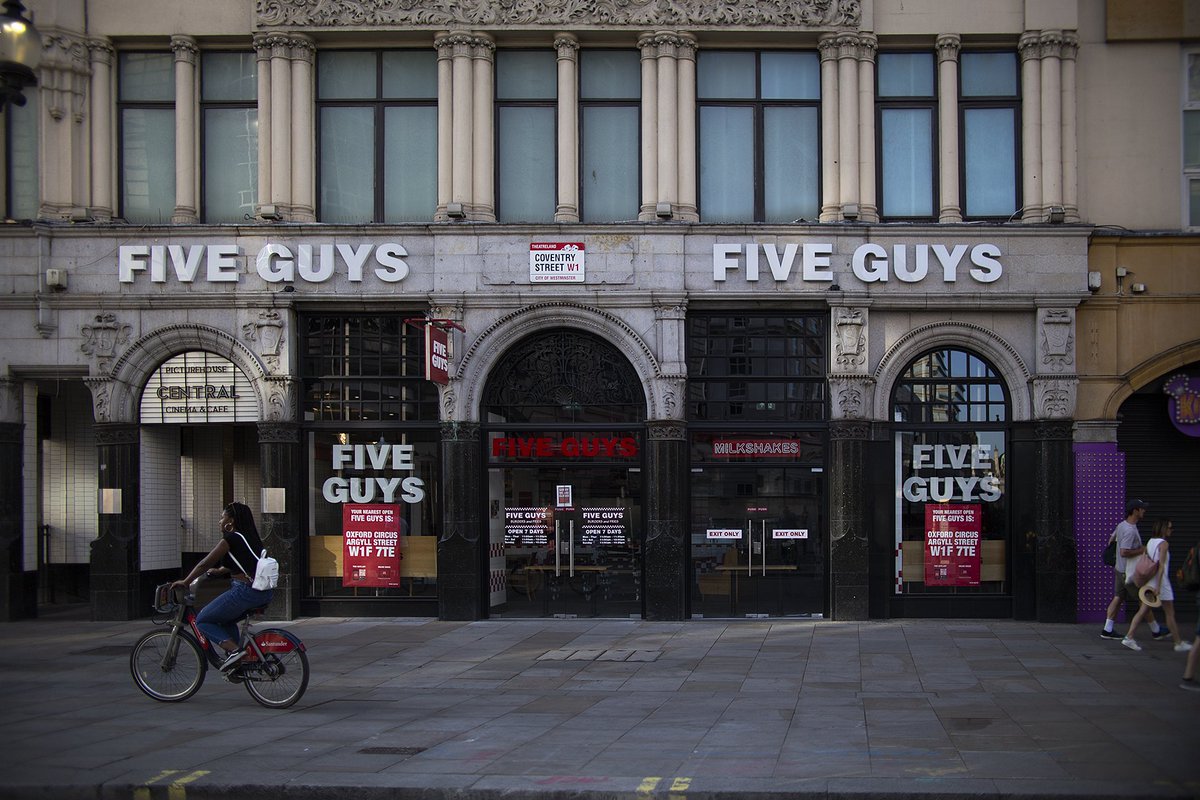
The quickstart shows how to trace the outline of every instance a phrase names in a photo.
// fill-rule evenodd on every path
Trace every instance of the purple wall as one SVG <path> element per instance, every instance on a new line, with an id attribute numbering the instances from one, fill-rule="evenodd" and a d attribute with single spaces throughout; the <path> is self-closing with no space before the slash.
<path id="1" fill-rule="evenodd" d="M 1112 597 L 1112 568 L 1102 562 L 1102 553 L 1113 530 L 1123 517 L 1125 497 L 1125 455 L 1118 450 L 1116 443 L 1085 443 L 1074 445 L 1075 479 L 1074 521 L 1078 564 L 1077 597 L 1077 617 L 1080 622 L 1100 622 L 1104 620 L 1106 608 Z"/>

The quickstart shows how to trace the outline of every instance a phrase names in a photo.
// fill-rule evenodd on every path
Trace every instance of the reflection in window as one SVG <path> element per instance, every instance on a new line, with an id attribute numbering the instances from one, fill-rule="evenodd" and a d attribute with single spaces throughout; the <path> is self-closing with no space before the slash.
<path id="1" fill-rule="evenodd" d="M 203 214 L 205 221 L 213 223 L 240 223 L 253 218 L 257 202 L 258 162 L 257 75 L 255 53 L 210 52 L 202 54 L 201 71 L 201 111 L 203 131 Z"/>
<path id="2" fill-rule="evenodd" d="M 556 186 L 555 136 L 557 83 L 556 57 L 553 51 L 505 51 L 496 53 L 497 215 L 500 222 L 553 222 L 557 203 Z"/>
<path id="3" fill-rule="evenodd" d="M 929 219 L 935 215 L 935 130 L 937 108 L 933 53 L 880 53 L 877 62 L 877 83 L 879 123 L 880 213 L 885 219 Z"/>
<path id="4" fill-rule="evenodd" d="M 169 223 L 175 207 L 175 100 L 174 61 L 172 53 L 119 53 L 118 66 L 121 214 L 129 223 Z"/>
<path id="5" fill-rule="evenodd" d="M 1020 102 L 1017 57 L 1013 52 L 963 52 L 960 59 L 961 77 L 960 111 L 962 115 L 964 216 L 968 218 L 1007 218 L 1019 211 L 1018 192 L 1018 156 L 1017 113 Z"/>

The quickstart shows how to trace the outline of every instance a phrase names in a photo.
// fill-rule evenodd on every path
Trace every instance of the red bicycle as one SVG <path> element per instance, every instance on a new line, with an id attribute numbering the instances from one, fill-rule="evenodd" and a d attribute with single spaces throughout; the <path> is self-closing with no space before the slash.
<path id="1" fill-rule="evenodd" d="M 165 617 L 155 622 L 167 625 L 167 629 L 151 631 L 140 638 L 133 648 L 130 658 L 131 673 L 137 686 L 151 698 L 164 702 L 178 702 L 189 698 L 201 688 L 209 665 L 219 669 L 222 657 L 196 625 L 194 582 L 188 591 L 172 590 L 171 584 L 161 584 L 155 589 L 154 610 Z M 270 628 L 255 632 L 251 630 L 250 617 L 262 617 L 266 606 L 251 611 L 241 620 L 240 637 L 247 654 L 223 676 L 227 681 L 244 684 L 250 695 L 264 707 L 285 708 L 294 704 L 304 695 L 309 679 L 309 666 L 303 642 L 288 630 Z"/>

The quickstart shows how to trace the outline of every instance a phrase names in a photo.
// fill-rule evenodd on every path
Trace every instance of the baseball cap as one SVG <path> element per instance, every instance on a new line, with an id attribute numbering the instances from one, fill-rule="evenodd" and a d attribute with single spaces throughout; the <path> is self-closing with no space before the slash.
<path id="1" fill-rule="evenodd" d="M 1128 502 L 1126 509 L 1127 515 L 1138 509 L 1148 509 L 1148 504 L 1139 499 L 1133 499 Z"/>

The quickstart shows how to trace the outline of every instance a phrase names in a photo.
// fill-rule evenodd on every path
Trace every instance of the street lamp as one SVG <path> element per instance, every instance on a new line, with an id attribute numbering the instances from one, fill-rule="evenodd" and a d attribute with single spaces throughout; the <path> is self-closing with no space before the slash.
<path id="1" fill-rule="evenodd" d="M 0 110 L 9 104 L 24 106 L 26 99 L 23 94 L 24 88 L 37 85 L 37 79 L 34 71 L 41 59 L 41 38 L 30 20 L 23 15 L 26 10 L 20 0 L 5 0 L 0 18 Z"/>

